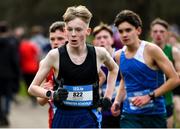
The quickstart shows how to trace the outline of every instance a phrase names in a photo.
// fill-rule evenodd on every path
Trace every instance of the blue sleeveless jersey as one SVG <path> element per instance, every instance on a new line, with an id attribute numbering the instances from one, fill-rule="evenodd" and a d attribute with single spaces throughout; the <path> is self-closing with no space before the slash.
<path id="1" fill-rule="evenodd" d="M 138 96 L 145 95 L 154 90 L 163 84 L 164 82 L 165 81 L 163 72 L 159 70 L 154 70 L 149 67 L 146 65 L 144 60 L 143 55 L 144 48 L 147 43 L 148 42 L 142 41 L 134 57 L 129 59 L 125 57 L 125 46 L 123 49 L 120 58 L 120 69 L 122 73 L 124 79 L 126 92 L 126 98 L 124 102 L 123 103 L 123 112 L 133 114 L 143 114 L 150 115 L 161 114 L 165 114 L 166 112 L 165 108 L 165 104 L 163 96 L 161 96 L 154 99 L 156 100 L 151 100 L 148 104 L 143 106 L 144 107 L 139 107 L 132 105 L 131 100 L 134 96 Z"/>

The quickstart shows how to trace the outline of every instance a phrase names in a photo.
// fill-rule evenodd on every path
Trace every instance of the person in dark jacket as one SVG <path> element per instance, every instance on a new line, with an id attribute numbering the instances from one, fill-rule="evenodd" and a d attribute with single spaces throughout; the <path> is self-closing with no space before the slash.
<path id="1" fill-rule="evenodd" d="M 19 83 L 19 77 L 20 73 L 19 66 L 19 60 L 17 48 L 17 40 L 9 34 L 8 29 L 9 31 L 7 23 L 5 21 L 1 21 L 3 22 L 0 22 L 0 61 L 1 59 L 0 66 L 0 127 L 3 126 L 7 126 L 9 125 L 8 116 L 10 103 L 9 99 L 11 99 L 13 94 L 14 93 L 18 91 Z"/>

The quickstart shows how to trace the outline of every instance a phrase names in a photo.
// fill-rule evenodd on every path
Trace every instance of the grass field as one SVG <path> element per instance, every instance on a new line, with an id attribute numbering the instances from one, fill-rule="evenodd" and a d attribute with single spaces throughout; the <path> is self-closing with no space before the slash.
<path id="1" fill-rule="evenodd" d="M 19 95 L 22 96 L 28 96 L 28 94 L 25 82 L 23 81 L 20 82 L 20 86 Z"/>

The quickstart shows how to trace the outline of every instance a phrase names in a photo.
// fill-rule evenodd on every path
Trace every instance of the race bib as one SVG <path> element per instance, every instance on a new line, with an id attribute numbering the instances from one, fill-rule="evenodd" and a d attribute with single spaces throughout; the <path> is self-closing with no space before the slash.
<path id="1" fill-rule="evenodd" d="M 129 105 L 131 110 L 138 110 L 146 108 L 150 108 L 154 106 L 153 100 L 152 100 L 147 104 L 143 106 L 139 107 L 135 106 L 131 103 L 132 99 L 136 96 L 141 96 L 146 95 L 151 91 L 149 90 L 145 90 L 143 91 L 136 92 L 130 93 L 128 95 Z"/>
<path id="2" fill-rule="evenodd" d="M 68 86 L 70 85 L 66 86 L 66 85 L 62 87 L 66 89 L 67 89 L 68 93 L 68 97 L 67 100 L 63 101 L 64 105 L 70 106 L 81 107 L 88 107 L 92 105 L 93 103 L 93 85 L 89 85 L 75 86 Z"/>

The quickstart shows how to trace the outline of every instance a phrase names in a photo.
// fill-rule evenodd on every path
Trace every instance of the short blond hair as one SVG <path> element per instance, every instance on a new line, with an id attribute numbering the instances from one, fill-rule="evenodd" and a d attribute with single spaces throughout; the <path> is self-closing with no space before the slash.
<path id="1" fill-rule="evenodd" d="M 68 7 L 66 11 L 63 16 L 64 22 L 66 22 L 66 23 L 70 21 L 76 19 L 74 18 L 79 18 L 85 22 L 87 24 L 89 24 L 92 17 L 92 13 L 84 6 L 81 5 L 77 6 Z"/>

